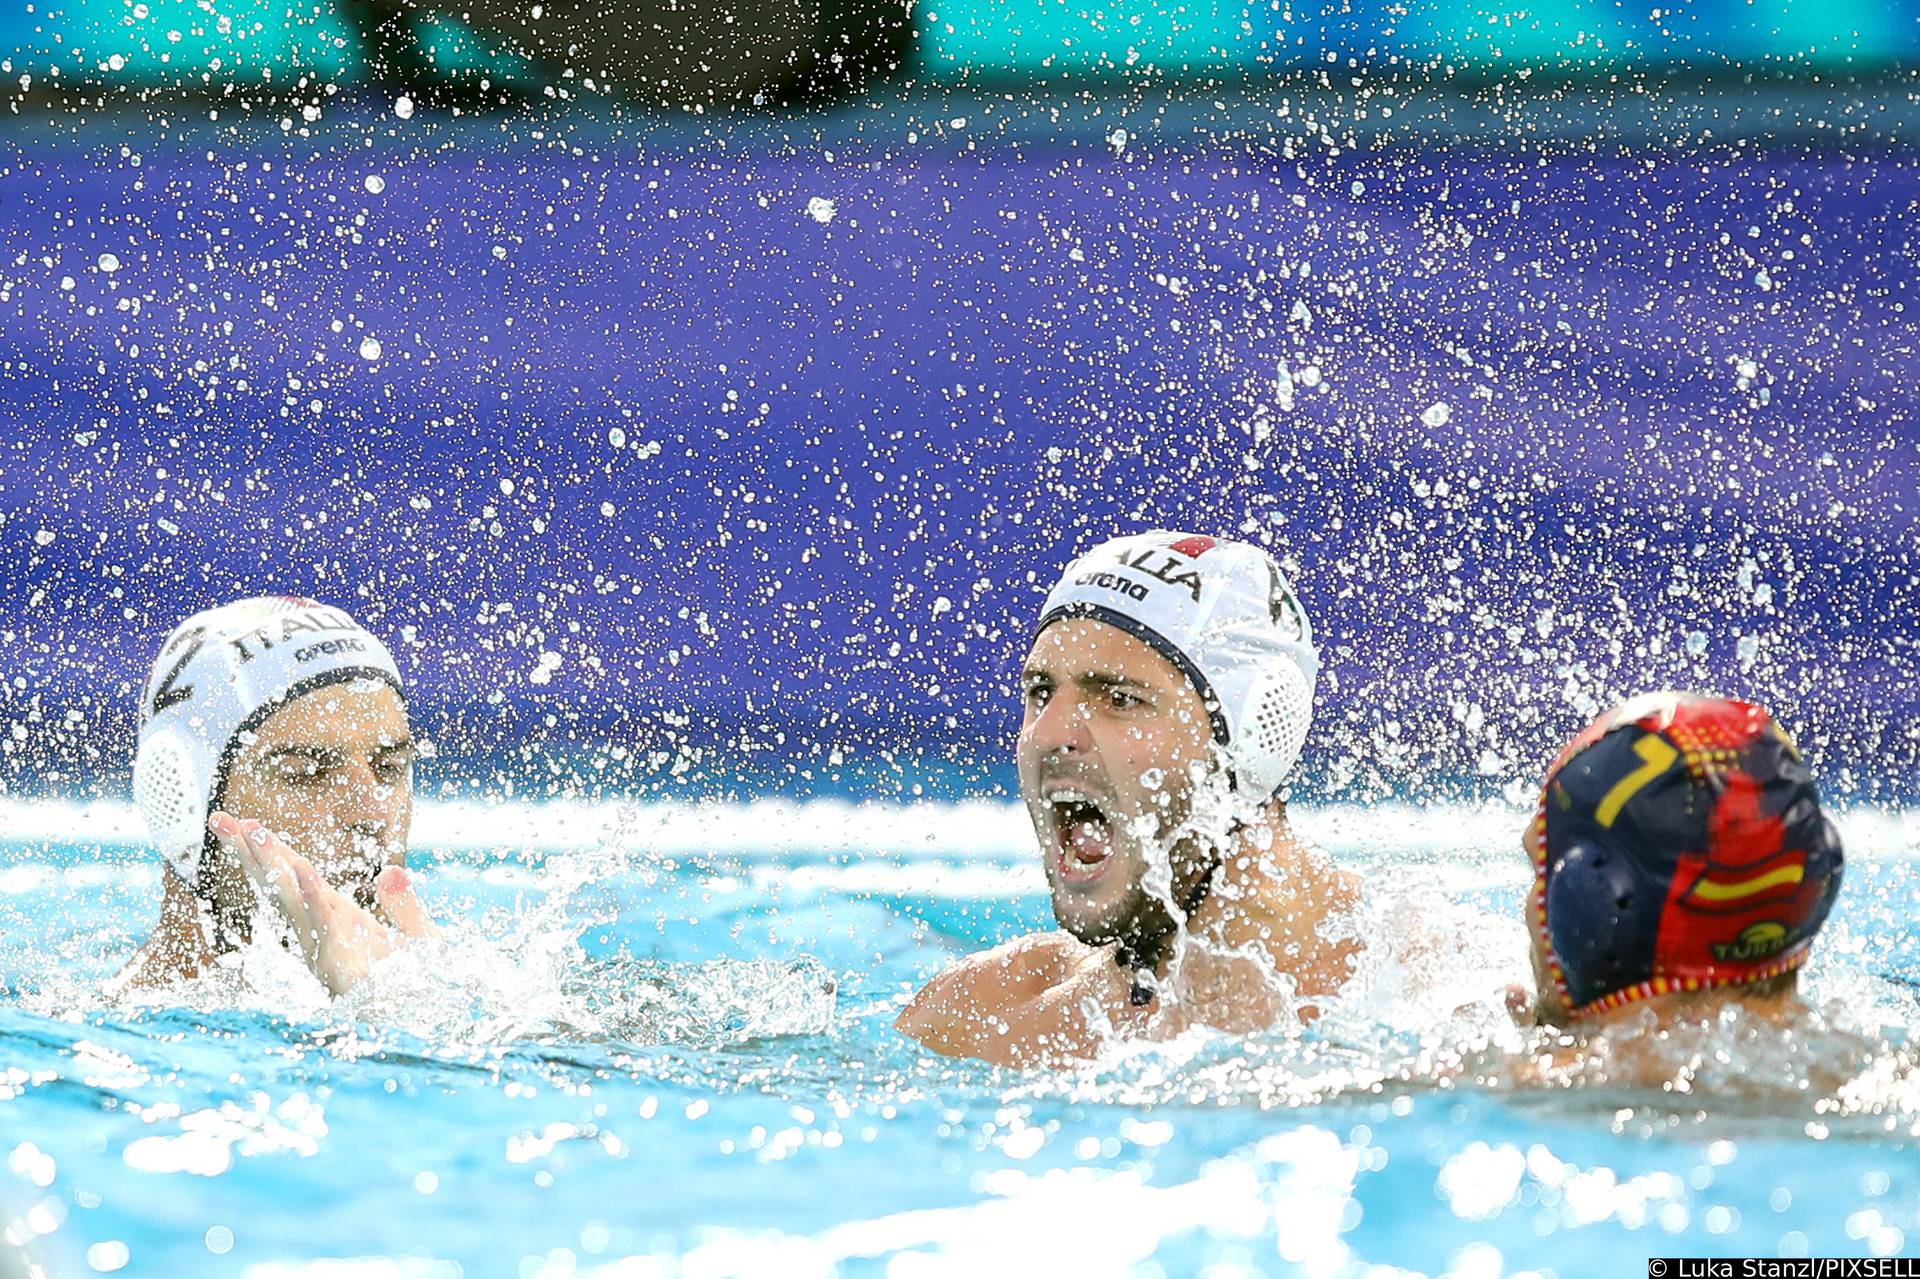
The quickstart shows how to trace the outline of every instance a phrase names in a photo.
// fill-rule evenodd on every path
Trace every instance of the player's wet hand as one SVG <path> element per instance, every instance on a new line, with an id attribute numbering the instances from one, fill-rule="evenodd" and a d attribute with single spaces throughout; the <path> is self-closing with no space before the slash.
<path id="1" fill-rule="evenodd" d="M 1507 986 L 1505 993 L 1505 1007 L 1516 1024 L 1522 1027 L 1530 1027 L 1536 1025 L 1538 1019 L 1533 992 L 1521 983 L 1512 983 Z"/>
<path id="2" fill-rule="evenodd" d="M 423 909 L 406 869 L 391 865 L 382 871 L 374 882 L 378 912 L 405 937 L 437 939 L 442 935 Z"/>
<path id="3" fill-rule="evenodd" d="M 315 867 L 257 820 L 242 820 L 216 809 L 208 825 L 287 924 L 294 947 L 333 996 L 341 995 L 366 978 L 373 966 L 411 938 L 437 936 L 400 868 L 390 868 L 375 885 L 382 911 L 392 926 L 326 881 Z"/>

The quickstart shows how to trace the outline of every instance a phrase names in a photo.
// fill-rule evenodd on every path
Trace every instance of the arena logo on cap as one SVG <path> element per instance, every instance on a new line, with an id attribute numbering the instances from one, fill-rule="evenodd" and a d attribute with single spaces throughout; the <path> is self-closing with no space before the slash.
<path id="1" fill-rule="evenodd" d="M 1118 592 L 1137 602 L 1144 602 L 1148 595 L 1148 587 L 1116 573 L 1101 571 L 1093 571 L 1074 578 L 1074 586 L 1091 586 Z"/>
<path id="2" fill-rule="evenodd" d="M 368 651 L 368 646 L 363 640 L 356 637 L 341 637 L 317 642 L 295 651 L 295 661 L 306 664 L 318 657 L 334 657 L 349 654 L 361 654 Z"/>

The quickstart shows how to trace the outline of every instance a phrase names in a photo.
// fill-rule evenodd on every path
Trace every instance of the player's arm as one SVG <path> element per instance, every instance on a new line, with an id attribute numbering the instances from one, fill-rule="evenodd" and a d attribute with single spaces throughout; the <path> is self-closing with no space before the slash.
<path id="1" fill-rule="evenodd" d="M 965 959 L 933 979 L 909 1003 L 896 1020 L 896 1028 L 930 1049 L 947 1055 L 997 1057 L 1003 1054 L 992 1051 L 1008 1034 L 1007 1014 L 1017 1005 L 1031 1000 L 1065 978 L 1067 966 L 1062 934 L 1033 934 Z"/>

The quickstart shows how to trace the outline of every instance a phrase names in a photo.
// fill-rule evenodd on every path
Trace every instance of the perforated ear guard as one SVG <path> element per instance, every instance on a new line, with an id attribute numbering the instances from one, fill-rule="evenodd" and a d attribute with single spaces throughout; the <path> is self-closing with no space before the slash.
<path id="1" fill-rule="evenodd" d="M 1550 861 L 1545 907 L 1552 951 L 1562 971 L 1568 999 L 1577 1006 L 1642 979 L 1651 969 L 1665 895 L 1658 886 L 1649 885 L 1636 862 L 1616 849 L 1600 832 L 1590 831 Z"/>
<path id="2" fill-rule="evenodd" d="M 155 843 L 169 866 L 191 884 L 203 844 L 209 780 L 198 776 L 195 751 L 174 732 L 161 730 L 148 734 L 136 753 L 133 772 L 133 790 L 136 804 Z"/>
<path id="3" fill-rule="evenodd" d="M 1228 749 L 1240 793 L 1263 803 L 1281 789 L 1303 750 L 1311 721 L 1312 693 L 1302 672 L 1290 661 L 1273 662 L 1252 683 L 1231 723 L 1232 740 Z"/>

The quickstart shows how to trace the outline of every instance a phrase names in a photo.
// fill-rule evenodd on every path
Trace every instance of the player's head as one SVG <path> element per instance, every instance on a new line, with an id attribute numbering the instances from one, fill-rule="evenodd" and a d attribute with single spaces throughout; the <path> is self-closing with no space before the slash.
<path id="1" fill-rule="evenodd" d="M 1577 1020 L 1638 1000 L 1677 992 L 1726 987 L 1772 990 L 1804 962 L 1838 892 L 1844 863 L 1840 839 L 1821 809 L 1813 780 L 1792 738 L 1761 707 L 1739 701 L 1660 692 L 1631 700 L 1601 716 L 1575 738 L 1549 772 L 1525 842 L 1536 872 L 1528 909 L 1539 987 L 1538 1010 L 1543 1021 Z"/>
<path id="2" fill-rule="evenodd" d="M 1172 928 L 1171 908 L 1188 909 L 1210 872 L 1232 815 L 1274 801 L 1305 741 L 1318 662 L 1308 622 L 1288 581 L 1267 552 L 1248 544 L 1189 534 L 1154 532 L 1105 542 L 1074 560 L 1047 598 L 1022 674 L 1023 722 L 1016 751 L 1023 796 L 1042 849 L 1056 916 L 1063 927 L 1092 944 L 1159 936 Z"/>
<path id="3" fill-rule="evenodd" d="M 136 800 L 168 867 L 230 923 L 246 918 L 244 875 L 207 832 L 207 817 L 215 807 L 265 822 L 339 887 L 370 903 L 372 879 L 382 866 L 404 860 L 411 815 L 413 746 L 398 668 L 386 647 L 342 610 L 292 596 L 239 600 L 192 616 L 167 636 L 145 688 L 134 782 Z"/>

